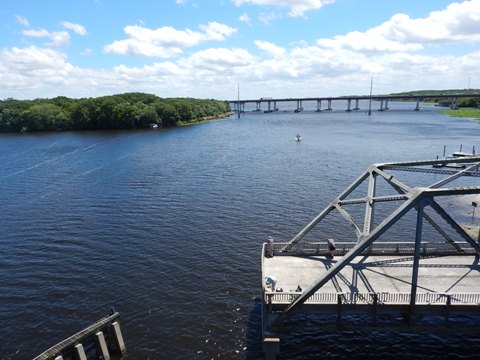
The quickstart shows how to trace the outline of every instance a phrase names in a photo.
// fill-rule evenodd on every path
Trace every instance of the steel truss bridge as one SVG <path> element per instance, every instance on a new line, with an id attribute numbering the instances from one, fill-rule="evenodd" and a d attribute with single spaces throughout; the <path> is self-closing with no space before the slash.
<path id="1" fill-rule="evenodd" d="M 267 244 L 262 249 L 262 326 L 264 352 L 272 359 L 278 352 L 282 330 L 297 314 L 327 314 L 341 320 L 342 314 L 351 313 L 369 314 L 375 324 L 378 314 L 387 313 L 401 314 L 407 325 L 412 326 L 418 316 L 429 314 L 444 315 L 446 320 L 454 314 L 468 314 L 480 317 L 480 267 L 478 263 L 480 251 L 480 228 L 468 229 L 450 214 L 446 204 L 464 201 L 480 193 L 480 187 L 475 179 L 480 177 L 480 155 L 460 158 L 373 164 L 288 242 L 274 242 L 274 257 L 268 257 Z M 353 233 L 357 241 L 342 241 L 342 233 L 336 233 L 336 247 L 334 259 L 328 258 L 327 242 L 308 242 L 304 241 L 314 229 L 321 232 L 323 221 L 331 216 L 338 216 L 348 228 L 340 231 Z M 413 238 L 400 242 L 387 236 L 394 226 L 409 220 L 414 222 L 408 225 Z M 399 179 L 407 172 L 421 173 L 422 181 L 430 185 L 412 186 Z M 263 280 L 272 273 L 278 280 L 277 289 L 270 288 Z M 422 239 L 425 223 L 429 223 L 429 229 L 438 236 Z M 379 206 L 389 202 L 389 212 L 381 213 Z M 463 206 L 477 206 L 473 202 Z"/>

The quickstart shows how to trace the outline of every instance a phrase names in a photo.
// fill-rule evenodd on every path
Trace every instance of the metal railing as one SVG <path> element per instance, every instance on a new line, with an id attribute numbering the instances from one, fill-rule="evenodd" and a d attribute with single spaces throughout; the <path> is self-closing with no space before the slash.
<path id="1" fill-rule="evenodd" d="M 410 304 L 411 298 L 411 293 L 385 293 L 387 292 L 373 293 L 369 292 L 365 293 L 352 293 L 316 293 L 306 300 L 304 304 L 354 304 L 363 305 L 376 303 L 380 305 L 406 305 Z M 480 293 L 417 293 L 415 301 L 416 305 L 440 305 L 444 304 L 459 305 L 480 305 Z M 289 304 L 302 294 L 299 292 L 265 292 L 265 303 L 270 304 Z"/>
<path id="2" fill-rule="evenodd" d="M 303 242 L 294 244 L 284 243 L 273 243 L 274 256 L 316 256 L 314 255 L 322 256 L 329 252 L 326 242 L 310 243 Z M 452 243 L 444 242 L 422 242 L 420 247 L 422 256 L 445 255 L 475 255 L 476 251 L 471 245 L 466 242 L 456 242 Z M 415 242 L 374 242 L 360 254 L 365 255 L 413 255 L 415 250 Z M 335 255 L 344 255 L 355 246 L 356 242 L 336 242 Z"/>

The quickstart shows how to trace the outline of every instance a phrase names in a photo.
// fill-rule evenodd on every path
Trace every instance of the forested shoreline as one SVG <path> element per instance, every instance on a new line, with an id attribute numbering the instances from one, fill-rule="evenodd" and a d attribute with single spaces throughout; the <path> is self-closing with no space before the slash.
<path id="1" fill-rule="evenodd" d="M 159 127 L 169 127 L 198 122 L 210 118 L 226 116 L 231 111 L 228 102 L 210 99 L 176 98 L 161 98 L 154 95 L 142 93 L 126 93 L 122 94 L 92 98 L 73 99 L 62 96 L 50 99 L 21 100 L 7 99 L 0 102 L 0 132 L 25 132 L 69 130 L 89 130 L 130 129 L 145 128 L 155 124 Z"/>
<path id="2" fill-rule="evenodd" d="M 480 99 L 477 94 L 480 94 L 480 89 L 448 89 L 446 90 L 422 90 L 394 93 L 388 94 L 391 95 L 441 95 L 472 94 L 472 98 L 466 98 L 460 99 L 454 104 L 460 108 L 480 108 Z M 424 98 L 423 101 L 428 102 L 432 102 L 438 104 L 442 106 L 450 106 L 453 102 L 452 98 L 447 98 L 443 100 L 440 100 L 436 98 Z M 410 101 L 408 100 L 397 100 L 400 101 Z"/>

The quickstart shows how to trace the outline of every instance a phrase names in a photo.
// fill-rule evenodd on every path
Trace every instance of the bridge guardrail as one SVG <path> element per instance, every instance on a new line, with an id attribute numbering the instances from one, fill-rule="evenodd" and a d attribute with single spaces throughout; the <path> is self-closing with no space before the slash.
<path id="1" fill-rule="evenodd" d="M 321 256 L 328 253 L 327 242 L 317 243 L 297 243 L 293 244 L 276 242 L 273 246 L 274 256 Z M 466 242 L 457 242 L 453 243 L 441 242 L 421 242 L 421 256 L 436 255 L 475 255 L 476 251 Z M 414 255 L 415 245 L 413 242 L 376 242 L 371 245 L 360 254 L 365 255 Z M 356 242 L 337 242 L 336 245 L 335 255 L 344 255 L 355 246 Z"/>
<path id="2" fill-rule="evenodd" d="M 410 304 L 411 297 L 411 293 L 384 293 L 386 292 L 374 293 L 368 292 L 366 293 L 316 293 L 306 300 L 305 304 L 340 304 L 353 304 L 366 305 L 375 303 L 375 297 L 377 298 L 376 302 L 380 305 L 406 305 Z M 480 293 L 416 293 L 416 305 L 480 305 Z M 299 292 L 265 292 L 265 303 L 270 304 L 289 304 L 302 294 Z"/>

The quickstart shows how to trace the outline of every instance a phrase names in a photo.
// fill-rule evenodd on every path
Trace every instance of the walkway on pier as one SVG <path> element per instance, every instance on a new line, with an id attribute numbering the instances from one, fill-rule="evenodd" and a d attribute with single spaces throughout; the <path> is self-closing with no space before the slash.
<path id="1" fill-rule="evenodd" d="M 412 283 L 412 271 L 414 259 L 413 255 L 394 255 L 368 255 L 356 257 L 326 284 L 304 303 L 309 304 L 337 304 L 337 294 L 341 294 L 347 301 L 352 294 L 363 294 L 363 301 L 361 295 L 356 302 L 372 303 L 373 299 L 365 294 L 384 294 L 384 299 L 379 299 L 385 304 L 389 302 L 408 305 L 410 301 L 410 294 Z M 453 303 L 480 304 L 480 293 L 473 294 L 474 289 L 479 290 L 480 278 L 480 267 L 474 256 L 437 256 L 429 255 L 421 258 L 419 262 L 419 273 L 417 283 L 418 291 L 416 304 L 422 304 L 422 298 L 427 299 L 430 304 L 436 303 L 445 305 L 447 300 L 446 294 L 451 294 Z M 335 264 L 341 260 L 343 256 L 337 256 L 331 259 L 323 255 L 315 256 L 301 256 L 298 252 L 296 256 L 278 256 L 264 259 L 264 270 L 266 275 L 273 275 L 277 280 L 276 288 L 284 291 L 272 293 L 271 302 L 280 309 L 291 302 L 292 296 L 297 294 L 298 285 L 303 290 L 309 288 L 316 280 L 322 276 Z M 271 293 L 267 291 L 267 298 Z M 341 242 L 336 244 L 341 247 Z"/>

